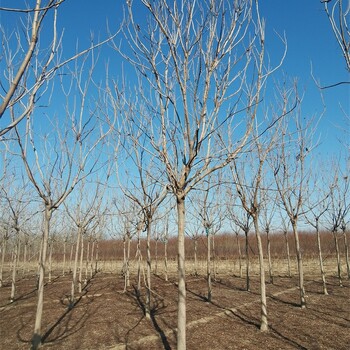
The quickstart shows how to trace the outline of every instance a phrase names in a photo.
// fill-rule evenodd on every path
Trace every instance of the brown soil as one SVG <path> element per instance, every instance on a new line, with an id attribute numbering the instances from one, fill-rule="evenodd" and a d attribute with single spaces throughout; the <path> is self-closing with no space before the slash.
<path id="1" fill-rule="evenodd" d="M 307 309 L 301 309 L 298 304 L 297 278 L 276 277 L 273 284 L 267 284 L 268 304 L 269 332 L 263 333 L 259 331 L 259 293 L 257 276 L 252 278 L 250 292 L 245 291 L 245 279 L 221 274 L 218 280 L 213 283 L 213 298 L 211 304 L 206 301 L 206 281 L 204 277 L 187 276 L 187 349 L 328 349 L 349 349 L 350 339 L 350 286 L 348 280 L 344 282 L 344 287 L 339 287 L 336 278 L 328 277 L 329 296 L 323 295 L 318 276 L 306 277 Z M 44 349 L 176 349 L 177 291 L 175 276 L 166 283 L 162 277 L 153 276 L 153 307 L 151 320 L 147 319 L 143 314 L 144 288 L 139 298 L 131 286 L 127 292 L 123 293 L 123 279 L 119 276 L 100 272 L 91 279 L 77 300 L 73 308 L 68 308 L 68 296 L 70 288 L 70 276 L 58 277 L 45 287 L 45 299 L 43 321 Z M 10 286 L 6 285 L 0 289 L 0 349 L 29 349 L 34 323 L 36 304 L 35 277 L 26 277 L 18 281 L 17 300 L 9 304 Z"/>

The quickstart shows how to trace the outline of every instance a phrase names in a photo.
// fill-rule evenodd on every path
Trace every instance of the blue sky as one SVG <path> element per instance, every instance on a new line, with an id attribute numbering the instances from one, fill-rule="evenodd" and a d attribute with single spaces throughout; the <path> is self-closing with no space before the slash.
<path id="1" fill-rule="evenodd" d="M 296 0 L 292 1 L 270 0 L 260 1 L 260 13 L 266 20 L 266 37 L 267 49 L 273 63 L 280 58 L 282 46 L 276 34 L 286 34 L 288 45 L 288 53 L 280 72 L 273 78 L 278 80 L 278 74 L 287 74 L 290 78 L 297 78 L 299 82 L 299 92 L 304 95 L 302 111 L 305 116 L 320 116 L 324 109 L 320 93 L 311 77 L 311 63 L 314 75 L 323 86 L 350 79 L 342 55 L 331 30 L 322 4 L 318 0 L 312 1 Z M 59 27 L 64 30 L 63 48 L 65 57 L 73 53 L 78 42 L 81 49 L 89 44 L 90 33 L 94 33 L 95 39 L 107 37 L 106 27 L 108 23 L 112 31 L 118 28 L 123 18 L 123 0 L 103 0 L 99 2 L 83 0 L 67 0 L 61 5 L 58 21 Z M 323 155 L 330 152 L 338 152 L 339 146 L 338 139 L 346 139 L 345 129 L 349 131 L 350 127 L 349 123 L 344 116 L 340 106 L 349 114 L 350 85 L 344 85 L 323 91 L 326 109 L 318 129 L 322 142 L 317 152 Z M 102 50 L 100 59 L 101 69 L 99 73 L 103 76 L 104 62 L 111 61 L 111 74 L 116 77 L 121 74 L 120 63 L 115 52 L 106 47 Z M 2 25 L 9 30 L 14 27 L 16 14 L 2 13 L 0 19 Z M 23 7 L 23 1 L 0 0 L 0 5 L 6 7 Z M 139 18 L 141 24 L 144 18 L 144 10 L 140 4 Z M 45 36 L 45 29 L 41 35 Z"/>

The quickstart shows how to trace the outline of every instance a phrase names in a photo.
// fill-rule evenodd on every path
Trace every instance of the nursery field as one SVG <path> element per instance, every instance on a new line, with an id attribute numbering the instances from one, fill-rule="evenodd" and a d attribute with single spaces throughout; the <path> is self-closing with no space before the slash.
<path id="1" fill-rule="evenodd" d="M 187 274 L 187 349 L 332 349 L 337 350 L 348 349 L 350 342 L 350 281 L 344 278 L 343 287 L 339 287 L 335 272 L 331 271 L 327 277 L 328 296 L 322 294 L 322 283 L 316 269 L 317 261 L 305 261 L 305 284 L 307 295 L 307 309 L 301 309 L 298 305 L 299 300 L 298 283 L 295 270 L 290 278 L 283 271 L 276 274 L 273 284 L 267 283 L 269 332 L 261 333 L 259 329 L 259 279 L 255 261 L 252 265 L 250 292 L 245 290 L 245 277 L 240 277 L 232 264 L 232 269 L 228 268 L 228 262 L 218 266 L 216 278 L 213 282 L 213 297 L 209 304 L 206 299 L 206 279 L 200 268 L 198 276 Z M 81 294 L 79 294 L 73 307 L 69 307 L 68 297 L 71 284 L 71 275 L 62 276 L 59 270 L 54 270 L 51 282 L 46 284 L 45 289 L 43 324 L 43 349 L 131 349 L 176 349 L 177 293 L 175 263 L 170 264 L 168 282 L 159 267 L 159 275 L 152 275 L 152 310 L 150 320 L 144 316 L 145 288 L 138 296 L 133 286 L 137 282 L 133 280 L 128 290 L 124 293 L 124 279 L 113 263 L 101 263 L 101 270 L 88 280 Z M 0 290 L 0 349 L 29 349 L 34 323 L 37 296 L 35 274 L 30 272 L 19 278 L 17 286 L 17 297 L 13 303 L 9 303 L 10 284 L 6 282 Z M 192 270 L 190 261 L 187 270 Z M 132 278 L 136 277 L 132 270 Z M 281 266 L 287 264 L 281 261 Z"/>

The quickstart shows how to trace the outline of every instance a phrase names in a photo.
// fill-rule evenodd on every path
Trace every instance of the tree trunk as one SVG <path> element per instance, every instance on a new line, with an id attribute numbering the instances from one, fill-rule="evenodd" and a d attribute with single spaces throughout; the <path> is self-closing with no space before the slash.
<path id="1" fill-rule="evenodd" d="M 82 291 L 82 277 L 83 265 L 84 247 L 84 236 L 82 233 L 80 243 L 81 244 L 80 257 L 79 269 L 78 286 L 78 292 L 81 293 Z"/>
<path id="2" fill-rule="evenodd" d="M 26 275 L 24 274 L 28 271 L 26 270 L 27 264 L 27 259 L 28 247 L 28 243 L 26 239 L 24 243 L 23 254 L 23 262 L 22 275 Z"/>
<path id="3" fill-rule="evenodd" d="M 306 306 L 305 292 L 304 283 L 303 264 L 302 257 L 299 240 L 299 234 L 297 228 L 297 224 L 294 222 L 292 222 L 293 232 L 294 233 L 295 245 L 297 261 L 298 271 L 299 280 L 300 300 L 300 304 L 301 308 L 305 308 Z"/>
<path id="4" fill-rule="evenodd" d="M 273 269 L 271 255 L 271 244 L 269 232 L 269 227 L 266 227 L 267 246 L 268 263 L 269 269 L 269 275 L 270 283 L 273 284 Z"/>
<path id="5" fill-rule="evenodd" d="M 212 296 L 212 292 L 211 273 L 211 236 L 209 228 L 206 228 L 207 240 L 207 301 L 210 302 L 211 302 Z"/>
<path id="6" fill-rule="evenodd" d="M 98 267 L 99 257 L 99 245 L 97 240 L 96 243 L 96 248 L 95 263 L 95 275 L 98 271 Z"/>
<path id="7" fill-rule="evenodd" d="M 150 319 L 151 305 L 151 246 L 150 248 L 151 239 L 152 221 L 152 217 L 148 217 L 147 220 L 147 276 L 146 297 L 146 317 Z"/>
<path id="8" fill-rule="evenodd" d="M 32 339 L 32 349 L 35 350 L 41 345 L 42 336 L 41 335 L 41 328 L 43 308 L 44 290 L 44 281 L 46 264 L 46 260 L 50 227 L 50 223 L 52 215 L 52 209 L 47 207 L 45 208 L 44 225 L 44 230 L 42 238 L 40 255 L 39 266 L 38 296 L 36 313 L 35 320 L 34 333 Z"/>
<path id="9" fill-rule="evenodd" d="M 194 275 L 197 276 L 198 276 L 198 268 L 197 257 L 198 241 L 196 237 L 194 240 Z"/>
<path id="10" fill-rule="evenodd" d="M 158 238 L 157 236 L 155 243 L 155 275 L 158 275 Z"/>
<path id="11" fill-rule="evenodd" d="M 239 236 L 237 232 L 236 235 L 236 241 L 238 250 L 239 258 L 239 275 L 241 279 L 243 275 L 242 266 L 242 254 L 241 250 Z"/>
<path id="12" fill-rule="evenodd" d="M 265 280 L 265 272 L 264 263 L 263 248 L 261 240 L 260 232 L 259 228 L 258 217 L 256 214 L 253 218 L 254 220 L 254 225 L 257 242 L 259 259 L 260 275 L 260 282 L 261 304 L 261 319 L 260 330 L 264 332 L 268 330 L 267 309 L 266 289 Z"/>
<path id="13" fill-rule="evenodd" d="M 87 242 L 86 254 L 85 271 L 84 286 L 87 285 L 88 276 L 89 262 L 90 264 L 89 258 L 90 260 L 90 247 L 91 237 L 90 237 Z"/>
<path id="14" fill-rule="evenodd" d="M 2 254 L 1 260 L 0 273 L 0 287 L 4 286 L 3 285 L 3 270 L 5 261 L 6 249 L 7 237 L 4 237 L 2 242 L 2 246 L 1 250 Z"/>
<path id="15" fill-rule="evenodd" d="M 67 239 L 65 236 L 63 244 L 63 263 L 62 274 L 63 278 L 65 276 L 65 272 L 66 258 L 66 249 Z"/>
<path id="16" fill-rule="evenodd" d="M 127 275 L 126 284 L 128 288 L 130 285 L 130 252 L 131 240 L 129 234 L 127 237 L 128 241 L 127 242 Z"/>
<path id="17" fill-rule="evenodd" d="M 347 270 L 347 274 L 349 280 L 350 278 L 350 272 L 349 255 L 349 251 L 348 247 L 347 236 L 345 227 L 344 226 L 343 233 L 344 240 L 345 254 L 346 264 Z"/>
<path id="18" fill-rule="evenodd" d="M 212 237 L 212 252 L 213 268 L 213 277 L 214 281 L 216 281 L 217 271 L 217 265 L 215 249 L 215 234 L 213 234 Z"/>
<path id="19" fill-rule="evenodd" d="M 78 229 L 78 231 L 76 243 L 75 252 L 74 264 L 73 268 L 72 279 L 71 289 L 70 304 L 71 308 L 74 304 L 75 292 L 77 281 L 78 258 L 79 256 L 80 243 L 82 234 L 82 230 L 79 226 Z"/>
<path id="20" fill-rule="evenodd" d="M 137 291 L 138 295 L 140 295 L 141 287 L 141 260 L 142 258 L 140 244 L 140 229 L 138 229 L 137 234 L 137 253 L 136 251 L 137 257 Z"/>
<path id="21" fill-rule="evenodd" d="M 328 295 L 327 287 L 326 283 L 325 272 L 324 268 L 322 255 L 321 242 L 319 228 L 318 219 L 316 219 L 316 226 L 317 244 L 318 250 L 319 260 L 321 275 L 323 286 L 323 293 L 326 295 Z"/>
<path id="22" fill-rule="evenodd" d="M 95 240 L 93 239 L 91 251 L 90 260 L 90 278 L 94 277 L 93 276 L 93 272 L 94 260 L 94 252 L 95 244 Z"/>
<path id="23" fill-rule="evenodd" d="M 248 232 L 247 230 L 245 233 L 245 246 L 246 270 L 246 290 L 249 291 L 250 291 L 250 275 L 249 277 L 250 271 L 249 272 L 250 268 L 249 249 Z"/>
<path id="24" fill-rule="evenodd" d="M 288 269 L 288 276 L 290 277 L 292 276 L 291 271 L 291 266 L 290 255 L 290 251 L 288 237 L 288 232 L 286 231 L 284 231 L 285 242 L 286 246 L 287 259 Z"/>
<path id="25" fill-rule="evenodd" d="M 49 267 L 48 282 L 51 283 L 52 279 L 52 256 L 53 244 L 52 239 L 49 244 Z"/>
<path id="26" fill-rule="evenodd" d="M 13 302 L 15 298 L 16 284 L 17 269 L 19 252 L 19 246 L 20 242 L 19 237 L 19 230 L 16 230 L 16 243 L 14 248 L 13 261 L 12 271 L 11 288 L 10 302 Z"/>
<path id="27" fill-rule="evenodd" d="M 185 260 L 185 197 L 180 193 L 177 197 L 177 204 L 178 226 L 178 308 L 177 331 L 177 350 L 186 350 L 186 283 Z"/>
<path id="28" fill-rule="evenodd" d="M 167 252 L 167 247 L 168 243 L 167 238 L 164 244 L 164 259 L 165 275 L 165 281 L 168 281 L 168 269 Z"/>
<path id="29" fill-rule="evenodd" d="M 74 244 L 72 243 L 70 248 L 70 252 L 69 267 L 69 273 L 72 273 L 72 264 L 73 254 L 74 248 Z"/>
<path id="30" fill-rule="evenodd" d="M 341 264 L 339 247 L 338 240 L 337 231 L 335 230 L 332 231 L 333 235 L 335 247 L 336 252 L 337 264 L 337 268 L 339 284 L 340 287 L 343 287 L 342 280 L 342 276 Z"/>

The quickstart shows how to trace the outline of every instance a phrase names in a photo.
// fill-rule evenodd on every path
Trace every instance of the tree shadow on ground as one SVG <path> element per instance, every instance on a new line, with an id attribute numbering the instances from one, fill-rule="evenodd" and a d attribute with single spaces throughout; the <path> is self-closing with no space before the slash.
<path id="1" fill-rule="evenodd" d="M 301 304 L 296 302 L 283 300 L 283 299 L 275 295 L 268 295 L 268 298 L 279 303 L 280 303 L 290 306 L 301 308 Z"/>
<path id="2" fill-rule="evenodd" d="M 37 348 L 41 342 L 41 344 L 53 344 L 59 341 L 61 341 L 78 332 L 82 329 L 93 313 L 90 309 L 90 305 L 94 302 L 94 297 L 87 297 L 89 280 L 85 286 L 81 295 L 73 301 L 69 300 L 66 295 L 60 299 L 60 304 L 67 308 L 42 336 L 38 335 L 34 335 L 32 341 L 32 348 Z M 23 343 L 28 343 L 28 340 L 22 338 L 21 333 L 26 324 L 22 323 L 22 327 L 19 328 L 17 332 L 17 339 Z M 83 313 L 79 316 L 74 315 L 74 320 L 73 317 L 73 312 L 84 300 L 88 301 L 82 305 Z"/>
<path id="3" fill-rule="evenodd" d="M 270 330 L 271 331 L 278 337 L 282 339 L 289 344 L 298 349 L 303 350 L 307 350 L 309 349 L 303 346 L 299 343 L 292 339 L 284 335 L 274 327 L 273 328 L 270 324 L 269 328 Z"/>
<path id="4" fill-rule="evenodd" d="M 166 306 L 163 299 L 156 294 L 152 299 L 151 307 L 150 312 L 150 319 L 154 328 L 157 332 L 161 340 L 165 350 L 170 350 L 171 348 L 168 340 L 165 333 L 160 326 L 156 320 L 156 316 L 163 312 L 165 312 Z M 143 316 L 138 323 L 138 325 L 145 316 L 146 318 L 146 306 L 141 294 L 134 285 L 133 288 L 133 292 L 129 293 L 129 294 L 136 302 L 139 308 L 141 309 Z M 128 333 L 132 332 L 129 329 Z M 133 329 L 137 326 L 136 325 Z"/>

